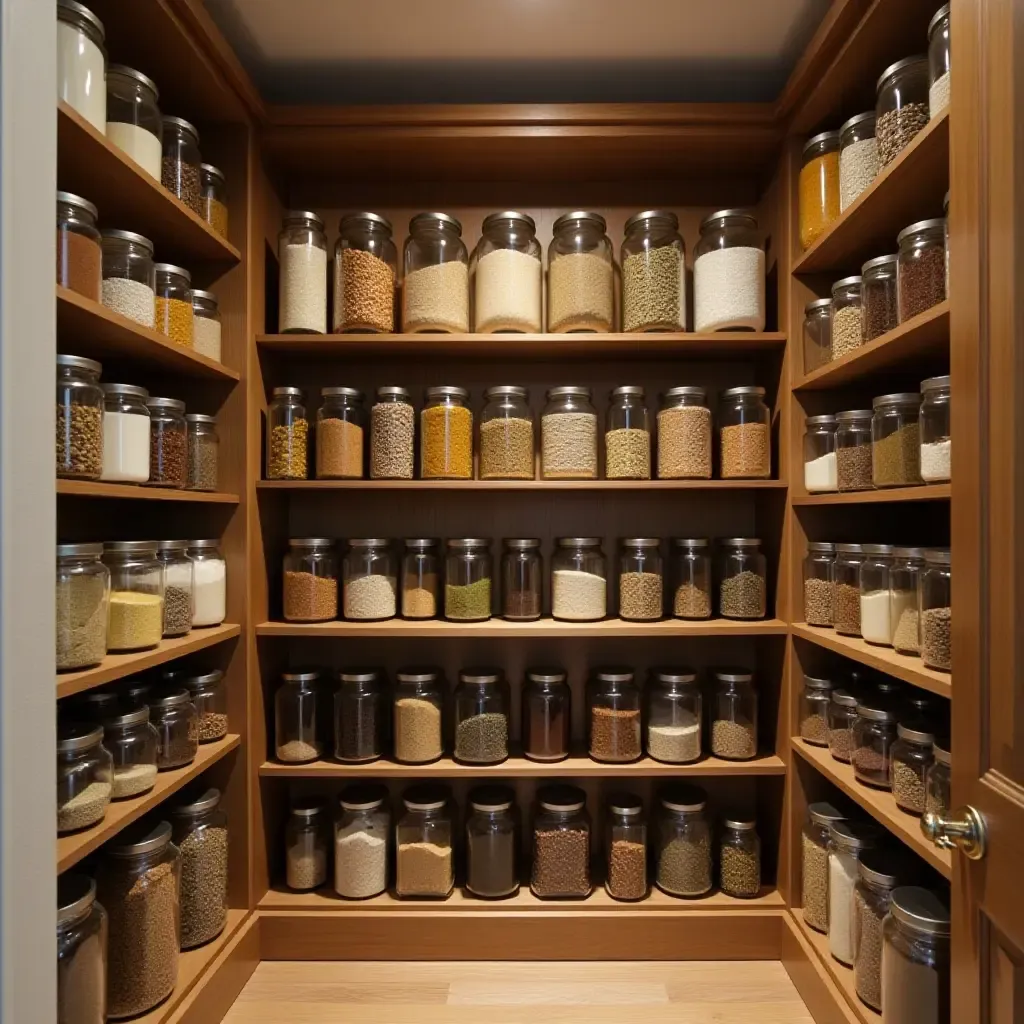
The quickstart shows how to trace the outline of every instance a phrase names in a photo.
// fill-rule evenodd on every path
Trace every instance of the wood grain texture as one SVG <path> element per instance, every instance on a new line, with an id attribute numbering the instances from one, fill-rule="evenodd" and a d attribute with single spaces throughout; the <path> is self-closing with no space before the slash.
<path id="1" fill-rule="evenodd" d="M 881 1019 L 878 1013 L 862 1002 L 857 995 L 853 969 L 834 959 L 831 955 L 827 936 L 817 932 L 804 923 L 802 915 L 794 911 L 789 917 L 793 927 L 798 932 L 802 940 L 810 947 L 820 966 L 828 976 L 846 1001 L 846 1009 L 859 1024 L 876 1024 Z"/>
<path id="2" fill-rule="evenodd" d="M 794 495 L 791 502 L 795 506 L 864 505 L 909 502 L 948 501 L 951 494 L 951 485 L 947 483 L 897 488 L 886 488 L 872 491 L 840 492 L 835 493 Z"/>
<path id="3" fill-rule="evenodd" d="M 201 503 L 220 504 L 237 504 L 240 498 L 237 494 L 222 492 L 207 492 L 129 484 L 107 483 L 96 481 L 58 479 L 56 485 L 57 495 L 78 497 Z"/>
<path id="4" fill-rule="evenodd" d="M 635 481 L 599 479 L 595 480 L 481 480 L 365 480 L 261 480 L 256 483 L 257 490 L 276 491 L 407 491 L 529 491 L 533 492 L 590 491 L 628 492 L 679 491 L 735 492 L 786 489 L 786 482 L 782 480 L 642 480 Z"/>
<path id="5" fill-rule="evenodd" d="M 821 959 L 816 946 L 809 941 L 807 933 L 794 912 L 790 911 L 784 915 L 784 926 L 782 931 L 781 958 L 783 966 L 807 1007 L 816 1024 L 865 1024 L 856 1010 L 850 1006 L 843 990 Z"/>

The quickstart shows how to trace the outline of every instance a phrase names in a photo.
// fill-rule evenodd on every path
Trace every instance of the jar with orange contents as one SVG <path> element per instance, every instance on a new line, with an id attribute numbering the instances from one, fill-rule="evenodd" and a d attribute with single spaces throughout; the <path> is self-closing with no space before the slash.
<path id="1" fill-rule="evenodd" d="M 810 247 L 840 215 L 839 140 L 841 134 L 835 130 L 814 136 L 804 145 L 799 182 L 799 234 L 801 245 L 805 250 Z"/>

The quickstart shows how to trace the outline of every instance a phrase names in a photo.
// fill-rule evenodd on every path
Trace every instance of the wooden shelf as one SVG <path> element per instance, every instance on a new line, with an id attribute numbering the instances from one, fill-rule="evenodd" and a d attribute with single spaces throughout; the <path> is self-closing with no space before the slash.
<path id="1" fill-rule="evenodd" d="M 869 644 L 861 638 L 842 636 L 830 628 L 810 626 L 802 622 L 792 624 L 792 634 L 838 653 L 860 663 L 943 697 L 952 698 L 952 675 L 925 667 L 921 658 L 897 653 L 891 648 Z"/>
<path id="2" fill-rule="evenodd" d="M 152 790 L 135 798 L 111 802 L 103 820 L 91 828 L 57 838 L 57 873 L 64 872 L 147 812 L 161 803 L 241 744 L 240 735 L 232 734 L 212 743 L 200 744 L 196 757 L 190 765 L 176 770 L 160 772 Z"/>
<path id="3" fill-rule="evenodd" d="M 159 646 L 151 650 L 122 654 L 108 654 L 99 666 L 74 672 L 58 673 L 56 679 L 57 699 L 95 688 L 218 644 L 241 634 L 241 627 L 236 624 L 223 624 L 216 627 L 194 629 L 185 637 L 163 640 Z"/>
<path id="4" fill-rule="evenodd" d="M 713 491 L 786 490 L 786 481 L 774 480 L 548 480 L 541 479 L 525 480 L 384 480 L 354 479 L 350 480 L 257 480 L 257 488 L 263 490 L 307 490 L 312 491 L 361 490 L 492 491 L 568 491 L 572 490 L 627 491 L 687 490 L 704 492 Z"/>
<path id="5" fill-rule="evenodd" d="M 949 186 L 949 120 L 947 112 L 927 125 L 896 158 L 876 176 L 873 182 L 841 215 L 812 246 L 795 259 L 791 272 L 797 275 L 831 272 L 838 278 L 842 272 L 859 272 L 862 262 L 874 257 L 896 252 L 898 232 L 913 222 L 943 216 L 943 197 Z"/>
<path id="6" fill-rule="evenodd" d="M 56 484 L 57 495 L 98 498 L 222 504 L 238 504 L 239 495 L 222 492 L 205 492 L 172 488 L 150 487 L 142 485 L 66 479 L 57 479 Z"/>
<path id="7" fill-rule="evenodd" d="M 948 501 L 951 496 L 951 485 L 946 483 L 928 485 L 872 490 L 803 495 L 794 496 L 791 503 L 795 506 L 816 506 L 896 503 L 922 501 Z"/>
<path id="8" fill-rule="evenodd" d="M 812 746 L 798 737 L 792 737 L 792 747 L 801 757 L 827 778 L 894 835 L 949 880 L 952 870 L 950 851 L 940 849 L 926 839 L 921 831 L 919 818 L 900 809 L 889 791 L 866 786 L 855 779 L 853 767 L 833 759 L 827 748 Z"/>
<path id="9" fill-rule="evenodd" d="M 795 926 L 814 951 L 825 970 L 835 983 L 849 1004 L 856 1018 L 863 1024 L 880 1024 L 881 1016 L 861 1001 L 857 996 L 853 969 L 842 964 L 831 956 L 827 935 L 822 934 L 806 925 L 800 908 L 794 908 L 792 918 Z"/>

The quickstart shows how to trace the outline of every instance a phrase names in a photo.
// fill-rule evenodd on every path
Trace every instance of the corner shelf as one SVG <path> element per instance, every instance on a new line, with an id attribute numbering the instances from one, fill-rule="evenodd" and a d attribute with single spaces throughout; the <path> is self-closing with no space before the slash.
<path id="1" fill-rule="evenodd" d="M 853 968 L 843 965 L 831 955 L 827 936 L 816 931 L 805 923 L 801 909 L 794 907 L 792 911 L 792 918 L 795 926 L 817 956 L 823 967 L 844 996 L 856 1018 L 863 1024 L 881 1024 L 881 1016 L 861 1001 L 857 994 Z"/>
<path id="2" fill-rule="evenodd" d="M 929 501 L 948 501 L 951 496 L 951 485 L 947 483 L 871 490 L 802 495 L 793 496 L 792 503 L 796 507 L 895 503 Z"/>
<path id="3" fill-rule="evenodd" d="M 208 492 L 171 488 L 151 487 L 142 485 L 67 479 L 57 479 L 56 484 L 56 493 L 60 496 L 199 503 L 216 504 L 237 504 L 240 498 L 237 494 L 222 492 Z"/>
<path id="4" fill-rule="evenodd" d="M 344 490 L 375 491 L 404 490 L 419 491 L 570 491 L 574 490 L 589 491 L 691 491 L 702 492 L 762 490 L 786 490 L 787 482 L 780 480 L 610 480 L 606 479 L 584 480 L 486 480 L 482 479 L 460 480 L 391 480 L 352 479 L 344 480 L 257 480 L 257 489 L 271 491 L 321 491 Z"/>

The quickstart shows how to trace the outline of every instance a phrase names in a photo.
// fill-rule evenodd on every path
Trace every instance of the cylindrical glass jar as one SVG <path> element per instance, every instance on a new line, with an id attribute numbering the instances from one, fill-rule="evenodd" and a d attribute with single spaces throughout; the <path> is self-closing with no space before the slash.
<path id="1" fill-rule="evenodd" d="M 880 163 L 876 135 L 876 112 L 872 110 L 855 115 L 842 124 L 840 131 L 839 169 L 840 212 L 844 212 L 872 183 L 878 172 Z"/>
<path id="2" fill-rule="evenodd" d="M 478 538 L 448 539 L 445 563 L 445 595 L 444 610 L 445 618 L 454 621 L 482 621 L 490 618 L 492 611 L 492 564 L 488 539 Z"/>
<path id="3" fill-rule="evenodd" d="M 720 471 L 722 479 L 767 478 L 771 476 L 771 414 L 764 400 L 765 388 L 757 386 L 743 386 L 726 389 L 721 395 L 719 409 L 720 455 L 721 460 Z"/>
<path id="4" fill-rule="evenodd" d="M 521 731 L 524 756 L 535 761 L 552 762 L 565 759 L 569 753 L 571 712 L 571 692 L 567 684 L 567 673 L 557 668 L 528 669 L 522 697 Z"/>
<path id="5" fill-rule="evenodd" d="M 839 216 L 841 211 L 840 164 L 840 131 L 827 131 L 814 136 L 806 142 L 803 148 L 799 184 L 799 237 L 802 248 L 807 249 L 818 239 Z"/>
<path id="6" fill-rule="evenodd" d="M 866 544 L 861 547 L 865 556 L 860 566 L 860 609 L 861 635 L 866 642 L 887 646 L 891 644 L 892 623 L 891 619 L 890 572 L 893 562 L 894 549 L 891 545 L 877 544 Z"/>
<path id="7" fill-rule="evenodd" d="M 926 483 L 949 481 L 951 476 L 950 377 L 946 375 L 927 379 L 921 382 L 922 400 L 920 415 L 920 471 L 922 480 Z"/>
<path id="8" fill-rule="evenodd" d="M 872 435 L 871 431 L 873 414 L 871 410 L 847 410 L 837 414 L 836 449 L 838 490 L 842 492 L 869 489 L 873 488 L 872 465 Z"/>
<path id="9" fill-rule="evenodd" d="M 184 489 L 188 478 L 188 443 L 185 413 L 185 403 L 177 399 L 149 396 L 146 401 L 150 421 L 149 485 Z"/>
<path id="10" fill-rule="evenodd" d="M 392 224 L 384 217 L 372 212 L 345 213 L 339 224 L 339 235 L 334 252 L 333 332 L 388 333 L 394 331 L 395 294 L 397 277 L 397 250 L 392 238 Z"/>
<path id="11" fill-rule="evenodd" d="M 607 332 L 612 330 L 614 309 L 613 295 L 614 267 L 612 244 L 606 234 L 606 221 L 601 215 L 593 212 L 574 211 L 562 215 L 554 222 L 552 239 L 548 251 L 548 332 L 553 333 L 578 332 Z"/>
<path id="12" fill-rule="evenodd" d="M 854 891 L 854 978 L 857 994 L 864 1003 L 877 1011 L 881 1011 L 881 966 L 883 922 L 889 910 L 892 890 L 899 884 L 899 876 L 907 870 L 905 860 L 897 853 L 884 848 L 864 850 L 858 862 L 858 878 Z"/>
<path id="13" fill-rule="evenodd" d="M 750 899 L 759 896 L 761 885 L 761 843 L 756 830 L 756 821 L 752 818 L 723 820 L 719 847 L 720 887 L 723 893 L 733 897 Z"/>
<path id="14" fill-rule="evenodd" d="M 59 723 L 57 742 L 57 833 L 62 834 L 82 830 L 102 820 L 112 797 L 112 756 L 103 745 L 104 731 L 101 725 L 93 723 Z"/>
<path id="15" fill-rule="evenodd" d="M 165 540 L 158 543 L 157 556 L 163 565 L 165 586 L 164 592 L 163 637 L 181 637 L 191 631 L 194 614 L 194 564 L 187 552 L 188 544 L 187 540 Z"/>
<path id="16" fill-rule="evenodd" d="M 893 548 L 893 563 L 889 570 L 890 590 L 890 622 L 892 631 L 890 641 L 896 652 L 904 654 L 920 654 L 919 630 L 920 618 L 918 603 L 919 578 L 924 566 L 924 550 L 920 548 Z"/>
<path id="17" fill-rule="evenodd" d="M 712 858 L 710 826 L 706 816 L 706 792 L 699 787 L 686 784 L 674 784 L 661 794 L 656 843 L 656 883 L 660 889 L 672 896 L 695 897 L 706 893 L 712 888 Z"/>
<path id="18" fill-rule="evenodd" d="M 164 187 L 198 215 L 202 218 L 203 210 L 200 166 L 202 162 L 199 147 L 199 131 L 189 122 L 179 117 L 163 116 L 162 121 L 162 159 L 161 182 Z"/>
<path id="19" fill-rule="evenodd" d="M 226 563 L 217 539 L 199 539 L 189 541 L 188 553 L 194 564 L 194 602 L 193 627 L 208 627 L 220 625 L 226 617 L 227 576 Z"/>
<path id="20" fill-rule="evenodd" d="M 466 389 L 454 386 L 427 387 L 424 407 L 421 413 L 421 478 L 426 479 L 471 479 L 473 474 L 473 415 L 468 405 L 469 394 Z"/>
<path id="21" fill-rule="evenodd" d="M 898 284 L 898 254 L 891 254 L 867 260 L 862 267 L 863 342 L 866 343 L 896 328 L 899 323 Z"/>
<path id="22" fill-rule="evenodd" d="M 928 769 L 926 777 L 926 793 L 925 808 L 926 812 L 944 815 L 948 812 L 951 806 L 950 790 L 951 786 L 951 758 L 949 739 L 936 739 L 933 743 L 932 752 L 934 760 Z"/>
<path id="23" fill-rule="evenodd" d="M 104 392 L 98 382 L 102 369 L 101 364 L 93 360 L 77 356 L 57 354 L 56 362 L 56 475 L 62 478 L 96 480 L 101 478 L 103 467 L 104 441 Z"/>
<path id="24" fill-rule="evenodd" d="M 158 106 L 159 94 L 154 82 L 140 71 L 118 64 L 110 64 L 106 72 L 106 138 L 123 152 L 158 183 L 162 177 L 162 117 Z"/>
<path id="25" fill-rule="evenodd" d="M 385 690 L 385 682 L 380 671 L 373 669 L 343 669 L 338 676 L 338 687 L 334 695 L 334 758 L 340 762 L 354 764 L 373 762 L 384 756 L 390 711 Z"/>
<path id="26" fill-rule="evenodd" d="M 72 872 L 57 876 L 57 999 L 57 1024 L 105 1024 L 106 1016 L 108 918 L 105 910 L 96 900 L 96 884 L 88 875 Z"/>
<path id="27" fill-rule="evenodd" d="M 540 550 L 541 542 L 535 538 L 510 538 L 505 540 L 505 548 L 501 563 L 501 617 L 510 621 L 532 621 L 540 618 L 542 607 L 542 588 L 543 566 Z"/>
<path id="28" fill-rule="evenodd" d="M 726 538 L 721 541 L 721 553 L 720 615 L 725 618 L 736 619 L 756 619 L 766 617 L 766 558 L 760 549 L 761 541 L 755 538 Z"/>
<path id="29" fill-rule="evenodd" d="M 881 837 L 881 830 L 872 824 L 846 820 L 832 823 L 829 832 L 828 872 L 828 935 L 830 952 L 835 959 L 849 967 L 853 966 L 856 950 L 856 919 L 855 888 L 860 877 L 858 864 L 861 853 L 878 847 Z"/>
<path id="30" fill-rule="evenodd" d="M 830 706 L 833 681 L 827 678 L 804 675 L 804 684 L 799 706 L 800 735 L 803 740 L 816 746 L 828 746 L 828 710 Z"/>
<path id="31" fill-rule="evenodd" d="M 828 710 L 828 742 L 830 754 L 836 760 L 847 764 L 851 761 L 853 745 L 853 726 L 857 718 L 857 706 L 859 702 L 857 694 L 844 689 L 833 689 Z"/>
<path id="32" fill-rule="evenodd" d="M 517 869 L 517 852 L 519 845 L 519 824 L 517 810 L 514 805 L 515 790 L 504 786 L 482 786 L 469 793 L 469 811 L 466 822 L 466 890 L 474 895 L 487 899 L 498 899 L 514 895 L 519 890 L 519 877 Z"/>
<path id="33" fill-rule="evenodd" d="M 915 887 L 897 887 L 892 891 L 890 910 L 883 924 L 883 940 L 881 960 L 881 1017 L 888 1024 L 909 1024 L 916 1021 L 938 1022 L 944 1024 L 950 1020 L 950 918 L 948 908 L 938 895 L 926 889 Z"/>
<path id="34" fill-rule="evenodd" d="M 664 609 L 663 562 L 660 551 L 660 540 L 656 538 L 623 538 L 621 546 L 619 580 L 619 616 L 626 621 L 655 621 L 662 618 Z"/>
<path id="35" fill-rule="evenodd" d="M 357 783 L 343 790 L 339 799 L 339 811 L 334 828 L 334 889 L 342 897 L 348 899 L 367 899 L 385 892 L 387 885 L 391 822 L 387 788 L 380 785 Z"/>
<path id="36" fill-rule="evenodd" d="M 596 479 L 598 474 L 597 435 L 598 415 L 591 401 L 590 388 L 574 386 L 562 386 L 549 389 L 546 394 L 546 402 L 541 419 L 541 476 L 545 479 Z"/>
<path id="37" fill-rule="evenodd" d="M 100 234 L 96 226 L 98 212 L 95 206 L 85 199 L 72 193 L 57 191 L 56 243 L 56 283 L 96 302 L 101 301 L 102 269 L 102 251 L 100 243 Z"/>
<path id="38" fill-rule="evenodd" d="M 947 671 L 951 670 L 951 559 L 949 550 L 934 549 L 925 551 L 925 568 L 920 578 L 921 654 L 924 664 L 928 667 Z"/>
<path id="39" fill-rule="evenodd" d="M 804 359 L 804 373 L 807 374 L 830 362 L 832 358 L 832 301 L 830 297 L 812 300 L 805 306 L 803 325 Z"/>
<path id="40" fill-rule="evenodd" d="M 951 71 L 950 42 L 951 5 L 947 2 L 933 16 L 928 27 L 928 42 L 929 118 L 933 120 L 941 116 L 948 109 L 950 100 L 950 75 Z"/>
<path id="41" fill-rule="evenodd" d="M 298 670 L 282 672 L 282 681 L 275 694 L 275 757 L 283 763 L 304 763 L 319 759 L 323 755 L 322 738 L 323 733 L 319 720 L 321 700 L 318 687 L 319 673 L 313 670 Z"/>
<path id="42" fill-rule="evenodd" d="M 182 267 L 164 263 L 155 263 L 155 329 L 175 343 L 191 349 L 194 344 L 194 329 L 193 296 L 190 273 Z"/>
<path id="43" fill-rule="evenodd" d="M 106 107 L 105 80 L 106 72 L 105 33 L 103 24 L 93 12 L 75 0 L 57 0 L 57 96 L 86 120 L 103 136 L 106 129 Z M 101 1012 L 94 1020 L 102 1021 L 103 1016 Z"/>
<path id="44" fill-rule="evenodd" d="M 454 693 L 455 726 L 454 758 L 468 764 L 498 764 L 508 758 L 509 724 L 511 715 L 509 687 L 500 669 L 460 670 L 458 684 Z"/>
<path id="45" fill-rule="evenodd" d="M 903 58 L 889 66 L 878 79 L 876 87 L 876 127 L 880 164 L 882 169 L 893 161 L 923 128 L 927 126 L 929 119 L 928 92 L 928 60 L 924 55 Z"/>
<path id="46" fill-rule="evenodd" d="M 694 250 L 694 331 L 711 332 L 723 330 L 742 330 L 763 331 L 765 324 L 765 255 L 755 216 L 746 210 L 722 210 L 711 214 L 700 224 L 700 238 Z"/>
<path id="47" fill-rule="evenodd" d="M 920 466 L 920 439 L 919 420 L 921 397 L 919 393 L 897 393 L 877 397 L 873 401 L 872 432 L 872 480 L 876 488 L 907 486 L 921 483 Z"/>
<path id="48" fill-rule="evenodd" d="M 218 486 L 219 464 L 219 439 L 215 416 L 200 414 L 189 414 L 185 416 L 187 432 L 188 464 L 186 483 L 186 489 L 202 491 L 216 491 Z"/>
<path id="49" fill-rule="evenodd" d="M 607 615 L 607 569 L 600 538 L 569 537 L 556 539 L 556 549 L 553 555 L 551 589 L 553 618 L 568 621 L 597 621 Z"/>
<path id="50" fill-rule="evenodd" d="M 318 479 L 360 479 L 363 475 L 366 417 L 363 405 L 364 396 L 360 391 L 347 387 L 325 387 L 320 390 L 323 401 L 317 414 L 316 433 L 316 475 Z"/>
<path id="51" fill-rule="evenodd" d="M 327 883 L 331 824 L 328 805 L 318 798 L 302 799 L 291 806 L 285 829 L 285 861 L 287 886 L 294 891 L 311 891 Z"/>
<path id="52" fill-rule="evenodd" d="M 804 620 L 808 625 L 824 627 L 834 626 L 834 573 L 835 545 L 830 542 L 807 542 L 807 554 L 803 563 L 804 601 Z"/>
<path id="53" fill-rule="evenodd" d="M 702 696 L 695 672 L 681 667 L 651 670 L 647 693 L 646 748 L 648 756 L 662 763 L 675 764 L 690 763 L 699 759 L 702 751 Z"/>
<path id="54" fill-rule="evenodd" d="M 822 801 L 808 804 L 807 815 L 801 837 L 802 895 L 801 899 L 804 922 L 817 931 L 824 933 L 828 931 L 828 887 L 829 883 L 828 854 L 829 833 L 832 825 L 844 819 L 844 813 L 828 802 Z"/>
<path id="55" fill-rule="evenodd" d="M 101 295 L 103 305 L 114 312 L 146 328 L 154 328 L 156 321 L 156 304 L 155 300 L 156 278 L 153 243 L 143 236 L 133 232 L 114 229 L 104 229 L 101 233 L 102 255 L 102 278 Z"/>
<path id="56" fill-rule="evenodd" d="M 461 237 L 462 225 L 456 218 L 441 212 L 423 212 L 411 218 L 403 252 L 404 274 L 402 289 L 402 318 L 404 333 L 466 333 L 469 329 L 469 280 L 467 248 Z"/>
<path id="57" fill-rule="evenodd" d="M 228 238 L 229 212 L 227 200 L 225 175 L 220 169 L 209 163 L 200 163 L 200 215 L 213 230 L 224 239 Z"/>
<path id="58" fill-rule="evenodd" d="M 103 551 L 103 544 L 66 544 L 56 546 L 55 610 L 55 666 L 58 671 L 86 668 L 100 663 L 106 654 L 109 610 L 110 572 L 101 560 Z"/>
<path id="59" fill-rule="evenodd" d="M 267 438 L 266 442 L 267 458 L 266 474 L 268 480 L 282 479 L 303 480 L 307 478 L 309 425 L 301 389 L 293 387 L 275 387 L 266 414 Z"/>
<path id="60" fill-rule="evenodd" d="M 323 220 L 315 212 L 291 210 L 285 213 L 283 227 L 278 239 L 278 255 L 280 267 L 279 308 L 278 328 L 283 333 L 325 333 L 327 329 L 327 241 Z"/>
<path id="61" fill-rule="evenodd" d="M 672 580 L 673 594 L 672 613 L 674 617 L 684 619 L 706 619 L 712 616 L 712 582 L 710 542 L 707 538 L 673 538 L 671 542 L 672 550 Z"/>
<path id="62" fill-rule="evenodd" d="M 937 218 L 914 223 L 902 230 L 897 237 L 898 247 L 897 291 L 900 323 L 904 323 L 946 299 L 945 266 L 945 219 Z"/>
<path id="63" fill-rule="evenodd" d="M 934 735 L 923 720 L 897 724 L 897 738 L 891 749 L 891 789 L 897 806 L 906 812 L 920 816 L 926 811 L 926 775 L 933 758 Z"/>
<path id="64" fill-rule="evenodd" d="M 370 469 L 369 474 L 371 479 L 412 479 L 414 475 L 415 414 L 408 389 L 395 386 L 384 386 L 377 389 L 376 398 L 370 412 Z"/>
<path id="65" fill-rule="evenodd" d="M 404 810 L 396 825 L 396 896 L 402 897 L 445 899 L 454 887 L 453 819 L 449 790 L 442 785 L 421 784 L 411 787 L 402 796 Z"/>
<path id="66" fill-rule="evenodd" d="M 349 546 L 343 560 L 343 614 L 345 619 L 359 621 L 376 621 L 394 617 L 397 613 L 397 571 L 389 540 L 382 538 L 360 538 L 347 541 Z"/>
<path id="67" fill-rule="evenodd" d="M 712 430 L 711 413 L 707 405 L 707 396 L 704 388 L 689 386 L 672 387 L 662 395 L 657 421 L 658 478 L 663 479 L 710 479 L 712 473 L 711 438 Z"/>
<path id="68" fill-rule="evenodd" d="M 479 451 L 479 479 L 533 479 L 535 472 L 534 418 L 529 406 L 529 394 L 526 388 L 512 385 L 489 387 L 484 393 L 485 405 L 480 420 Z"/>
<path id="69" fill-rule="evenodd" d="M 634 671 L 624 668 L 596 669 L 587 686 L 588 755 L 594 760 L 607 763 L 625 763 L 637 760 L 642 756 L 641 691 L 634 681 Z"/>
<path id="70" fill-rule="evenodd" d="M 124 651 L 139 650 L 159 645 L 162 636 L 164 600 L 164 565 L 157 559 L 157 543 L 147 541 L 106 542 L 103 552 L 103 560 L 110 571 L 110 612 L 107 642 L 108 651 Z"/>
<path id="71" fill-rule="evenodd" d="M 490 214 L 483 221 L 481 237 L 472 256 L 470 271 L 474 278 L 475 316 L 474 330 L 478 333 L 512 332 L 521 333 L 539 333 L 542 329 L 542 280 L 541 247 L 536 238 L 536 226 L 532 216 L 516 211 L 503 211 Z"/>
<path id="72" fill-rule="evenodd" d="M 614 900 L 636 901 L 646 898 L 650 889 L 647 866 L 647 825 L 643 812 L 643 802 L 638 796 L 627 793 L 613 793 L 608 797 L 604 831 L 605 889 Z"/>
<path id="73" fill-rule="evenodd" d="M 439 670 L 425 667 L 404 669 L 397 672 L 394 696 L 394 755 L 397 762 L 408 764 L 425 764 L 440 759 L 444 753 L 445 690 L 443 676 Z"/>
<path id="74" fill-rule="evenodd" d="M 685 244 L 679 232 L 678 217 L 669 210 L 649 210 L 632 215 L 626 222 L 621 250 L 623 331 L 686 331 L 686 285 Z"/>
<path id="75" fill-rule="evenodd" d="M 856 275 L 835 282 L 832 288 L 832 319 L 831 323 L 832 337 L 831 359 L 836 360 L 848 354 L 861 346 L 864 340 L 862 290 L 862 276 Z"/>
<path id="76" fill-rule="evenodd" d="M 531 891 L 541 899 L 585 898 L 591 891 L 590 858 L 591 822 L 586 810 L 586 796 L 583 790 L 571 785 L 550 785 L 539 789 L 533 824 Z"/>
<path id="77" fill-rule="evenodd" d="M 711 752 L 714 756 L 730 760 L 748 760 L 757 756 L 758 742 L 758 695 L 753 683 L 753 674 L 743 670 L 716 670 L 714 674 L 715 688 L 710 714 L 711 724 Z"/>
<path id="78" fill-rule="evenodd" d="M 429 538 L 412 538 L 405 540 L 405 551 L 402 566 L 401 616 L 407 619 L 432 619 L 437 617 L 439 605 L 439 589 L 440 567 L 438 552 L 438 540 Z"/>
<path id="79" fill-rule="evenodd" d="M 157 756 L 157 767 L 161 771 L 179 768 L 192 763 L 198 751 L 198 714 L 188 689 L 181 688 L 161 692 L 149 699 L 150 721 L 158 733 Z"/>
<path id="80" fill-rule="evenodd" d="M 181 681 L 189 693 L 198 715 L 197 725 L 199 742 L 204 743 L 216 741 L 226 736 L 228 731 L 227 692 L 224 683 L 224 672 L 218 668 L 208 672 L 186 677 Z"/>
<path id="81" fill-rule="evenodd" d="M 645 402 L 645 393 L 642 386 L 621 386 L 612 390 L 606 424 L 605 445 L 607 479 L 651 479 L 651 421 Z"/>
<path id="82" fill-rule="evenodd" d="M 803 444 L 804 472 L 804 486 L 808 493 L 818 493 L 833 492 L 838 489 L 838 476 L 836 452 L 836 418 L 831 415 L 819 415 L 806 418 Z"/>
<path id="83" fill-rule="evenodd" d="M 853 725 L 851 763 L 858 781 L 884 789 L 891 789 L 891 748 L 896 739 L 897 715 L 890 702 L 877 695 L 863 696 L 857 706 L 857 718 Z"/>

